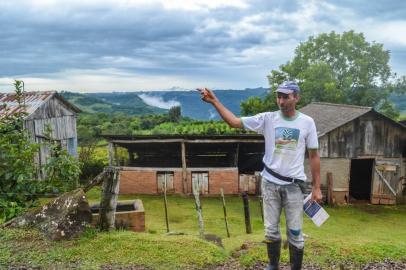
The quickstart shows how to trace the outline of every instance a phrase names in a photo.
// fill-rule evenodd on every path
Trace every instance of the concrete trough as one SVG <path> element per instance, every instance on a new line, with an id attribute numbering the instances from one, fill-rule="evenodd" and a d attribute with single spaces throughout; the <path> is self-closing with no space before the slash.
<path id="1" fill-rule="evenodd" d="M 129 230 L 137 232 L 145 232 L 145 213 L 142 201 L 139 199 L 134 200 L 118 201 L 115 214 L 115 225 L 116 229 L 122 229 Z M 98 203 L 91 206 L 92 216 L 92 224 L 95 226 L 99 225 L 100 217 L 99 213 L 100 209 L 100 204 Z"/>

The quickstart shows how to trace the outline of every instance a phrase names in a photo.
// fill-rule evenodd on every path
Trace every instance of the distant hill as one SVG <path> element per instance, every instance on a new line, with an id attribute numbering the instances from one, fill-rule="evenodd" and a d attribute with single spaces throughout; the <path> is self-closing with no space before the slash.
<path id="1" fill-rule="evenodd" d="M 200 120 L 216 120 L 220 119 L 219 115 L 211 105 L 201 101 L 199 92 L 195 90 L 191 91 L 159 91 L 139 92 L 140 97 L 154 97 L 159 100 L 169 103 L 169 102 L 173 103 L 177 102 L 181 107 L 182 115 L 185 116 Z M 254 88 L 256 89 L 234 90 L 215 90 L 214 93 L 222 102 L 225 106 L 238 116 L 240 115 L 241 110 L 240 106 L 241 102 L 246 100 L 252 96 L 258 96 L 262 98 L 265 96 L 268 89 L 264 88 Z"/>
<path id="2" fill-rule="evenodd" d="M 64 91 L 59 93 L 66 99 L 81 109 L 82 111 L 90 113 L 102 112 L 105 113 L 115 113 L 119 112 L 130 115 L 160 114 L 167 112 L 167 110 L 160 108 L 148 105 L 135 93 L 118 93 L 96 94 L 83 94 Z"/>
<path id="3" fill-rule="evenodd" d="M 171 106 L 181 106 L 182 115 L 188 117 L 199 120 L 215 120 L 220 119 L 214 108 L 210 105 L 201 101 L 199 92 L 195 90 L 188 90 L 182 91 L 177 90 L 173 91 L 153 91 L 131 92 L 90 93 L 82 94 L 81 93 L 61 92 L 62 96 L 77 106 L 82 110 L 89 113 L 100 112 L 110 113 L 115 112 L 121 112 L 130 115 L 157 114 L 165 113 Z M 223 103 L 228 108 L 236 115 L 240 116 L 240 103 L 252 96 L 257 96 L 264 97 L 267 91 L 267 88 L 254 88 L 256 89 L 234 90 L 214 90 L 215 94 Z"/>

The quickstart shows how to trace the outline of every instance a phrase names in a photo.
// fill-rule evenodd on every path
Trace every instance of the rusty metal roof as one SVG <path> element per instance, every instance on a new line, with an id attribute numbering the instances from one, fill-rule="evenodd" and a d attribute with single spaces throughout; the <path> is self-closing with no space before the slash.
<path id="1" fill-rule="evenodd" d="M 66 100 L 55 91 L 45 91 L 39 92 L 25 92 L 24 95 L 23 106 L 19 106 L 17 102 L 15 93 L 0 93 L 0 115 L 6 113 L 10 114 L 18 112 L 25 111 L 28 115 L 28 116 L 35 112 L 39 107 L 54 96 L 56 97 L 63 103 L 75 112 L 80 112 L 80 109 L 66 101 Z M 6 110 L 4 105 L 6 105 Z"/>

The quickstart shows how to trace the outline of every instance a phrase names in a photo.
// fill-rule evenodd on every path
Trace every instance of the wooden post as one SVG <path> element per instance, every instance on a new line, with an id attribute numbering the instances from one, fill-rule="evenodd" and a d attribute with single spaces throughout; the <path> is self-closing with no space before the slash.
<path id="1" fill-rule="evenodd" d="M 108 143 L 109 160 L 109 166 L 113 166 L 114 164 L 113 165 L 114 160 L 115 156 L 114 158 L 113 143 L 111 142 Z"/>
<path id="2" fill-rule="evenodd" d="M 261 196 L 257 197 L 259 198 L 260 214 L 261 213 L 262 222 L 264 222 L 264 218 L 263 207 L 263 197 Z"/>
<path id="3" fill-rule="evenodd" d="M 168 234 L 170 230 L 169 229 L 169 225 L 167 209 L 167 174 L 165 174 L 164 179 L 164 201 L 165 213 L 166 227 Z"/>
<path id="4" fill-rule="evenodd" d="M 185 142 L 183 140 L 181 143 L 181 149 L 182 167 L 182 177 L 183 189 L 183 193 L 185 194 L 189 193 L 187 191 L 187 179 L 186 154 Z"/>
<path id="5" fill-rule="evenodd" d="M 103 183 L 102 190 L 102 196 L 100 206 L 100 228 L 104 231 L 108 231 L 115 228 L 115 213 L 117 204 L 117 200 L 119 189 L 119 169 L 114 168 L 110 176 L 105 178 Z"/>
<path id="6" fill-rule="evenodd" d="M 239 149 L 240 145 L 238 142 L 237 144 L 235 156 L 235 161 L 234 166 L 238 168 L 239 153 Z"/>
<path id="7" fill-rule="evenodd" d="M 245 221 L 246 229 L 246 233 L 251 235 L 252 231 L 250 220 L 249 202 L 248 197 L 248 193 L 246 192 L 244 192 L 242 196 L 243 200 L 244 210 Z"/>
<path id="8" fill-rule="evenodd" d="M 199 186 L 199 181 L 192 181 L 192 188 L 195 199 L 195 204 L 198 217 L 199 227 L 199 234 L 201 238 L 204 238 L 204 224 L 202 215 L 202 211 L 199 198 L 200 189 Z"/>
<path id="9" fill-rule="evenodd" d="M 333 176 L 331 172 L 327 172 L 327 199 L 328 205 L 332 205 L 334 204 L 333 195 Z"/>
<path id="10" fill-rule="evenodd" d="M 224 195 L 223 190 L 223 188 L 220 189 L 221 193 L 221 194 L 223 206 L 224 217 L 226 229 L 228 239 L 229 237 L 230 239 L 230 235 L 228 225 L 227 216 L 226 207 Z"/>
<path id="11" fill-rule="evenodd" d="M 113 166 L 120 166 L 119 162 L 117 146 L 115 145 L 113 145 L 114 153 Z"/>
<path id="12" fill-rule="evenodd" d="M 133 166 L 134 160 L 134 152 L 129 150 L 130 149 L 127 149 L 129 157 L 129 165 L 127 166 Z"/>

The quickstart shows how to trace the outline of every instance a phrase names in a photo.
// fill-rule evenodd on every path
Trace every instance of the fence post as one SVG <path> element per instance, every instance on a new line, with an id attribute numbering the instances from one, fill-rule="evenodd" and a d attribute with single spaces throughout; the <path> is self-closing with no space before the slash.
<path id="1" fill-rule="evenodd" d="M 200 205 L 199 195 L 200 191 L 199 186 L 199 181 L 192 181 L 193 183 L 192 187 L 194 196 L 195 198 L 195 205 L 198 217 L 199 227 L 199 234 L 201 238 L 204 238 L 204 224 L 202 214 L 201 203 Z"/>
<path id="2" fill-rule="evenodd" d="M 110 173 L 110 177 L 106 177 L 103 182 L 102 189 L 102 196 L 100 206 L 100 228 L 104 231 L 108 231 L 115 228 L 115 215 L 117 203 L 117 200 L 119 189 L 120 173 L 119 175 L 120 170 L 116 168 L 112 168 Z"/>
<path id="3" fill-rule="evenodd" d="M 260 210 L 262 221 L 263 222 L 264 222 L 264 218 L 263 207 L 263 199 L 262 195 L 257 197 L 259 198 L 259 201 Z"/>
<path id="4" fill-rule="evenodd" d="M 221 194 L 223 206 L 224 217 L 226 229 L 228 239 L 229 237 L 230 239 L 230 235 L 228 225 L 227 215 L 226 208 L 225 200 L 223 190 L 223 188 L 220 189 L 221 193 Z"/>
<path id="5" fill-rule="evenodd" d="M 334 201 L 333 200 L 333 191 L 332 193 L 333 185 L 333 176 L 331 172 L 327 172 L 327 201 L 328 205 L 333 205 Z"/>
<path id="6" fill-rule="evenodd" d="M 242 196 L 243 200 L 244 210 L 245 221 L 246 231 L 247 234 L 251 234 L 252 233 L 252 229 L 250 219 L 249 202 L 248 197 L 248 193 L 246 192 L 244 192 Z"/>
<path id="7" fill-rule="evenodd" d="M 170 230 L 169 229 L 169 225 L 167 209 L 167 174 L 165 174 L 164 177 L 164 204 L 166 227 L 168 234 Z"/>

